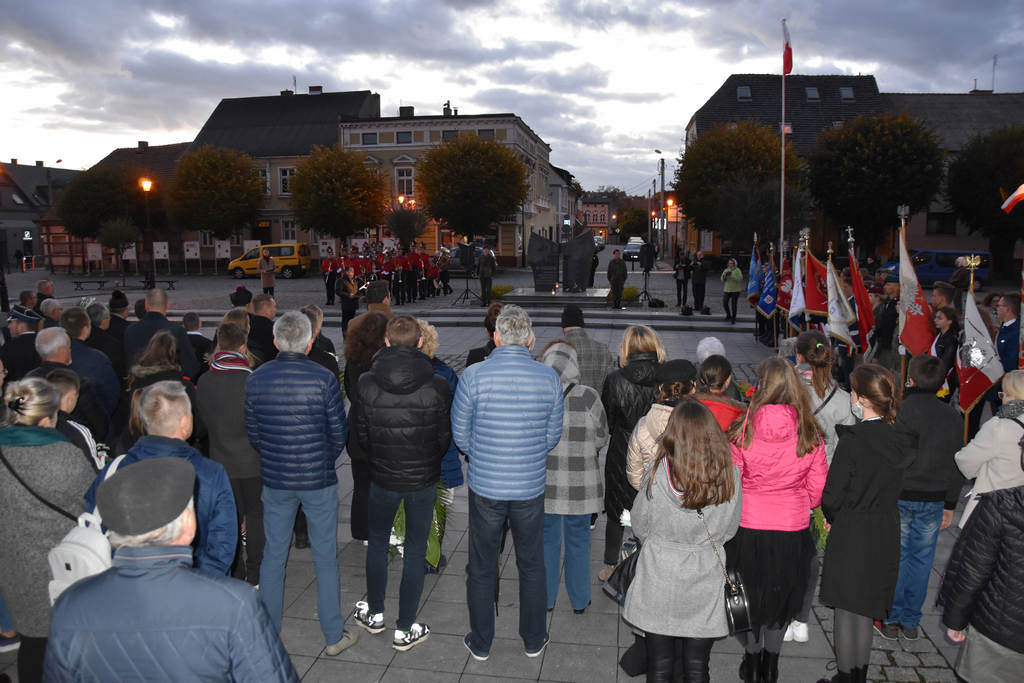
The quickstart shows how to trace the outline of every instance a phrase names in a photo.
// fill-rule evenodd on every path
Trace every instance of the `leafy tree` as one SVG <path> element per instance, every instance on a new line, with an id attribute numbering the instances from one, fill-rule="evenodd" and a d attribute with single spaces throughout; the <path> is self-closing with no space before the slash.
<path id="1" fill-rule="evenodd" d="M 1014 191 L 1024 179 L 1024 125 L 1000 129 L 976 137 L 964 147 L 949 165 L 947 179 L 947 195 L 954 212 L 973 232 L 980 232 L 990 239 L 990 250 L 999 272 L 1008 273 L 1011 267 L 1014 242 L 1019 236 L 1024 235 L 1024 208 L 1018 206 L 1008 215 L 999 209 L 1006 197 Z"/>
<path id="2" fill-rule="evenodd" d="M 841 225 L 851 225 L 857 229 L 858 239 L 869 248 L 876 246 L 889 232 L 896 221 L 896 210 L 899 205 L 909 205 L 911 214 L 926 209 L 939 189 L 943 172 L 941 151 L 937 137 L 921 123 L 904 115 L 883 114 L 875 117 L 859 116 L 836 129 L 824 130 L 810 156 L 809 178 L 811 195 L 830 219 Z"/>
<path id="3" fill-rule="evenodd" d="M 60 199 L 58 212 L 66 227 L 72 235 L 82 238 L 95 238 L 104 222 L 112 219 L 128 217 L 145 219 L 142 191 L 138 184 L 139 175 L 128 168 L 119 166 L 92 167 L 76 175 L 67 185 Z M 158 197 L 154 203 L 159 204 Z"/>
<path id="4" fill-rule="evenodd" d="M 604 199 L 619 200 L 627 198 L 627 193 L 619 187 L 602 185 L 596 188 L 596 190 L 584 192 L 583 196 L 585 200 L 597 200 Z"/>
<path id="5" fill-rule="evenodd" d="M 703 133 L 683 151 L 677 166 L 674 186 L 689 218 L 702 230 L 716 230 L 729 235 L 735 240 L 749 241 L 754 231 L 767 238 L 778 237 L 778 186 L 780 171 L 780 139 L 770 128 L 757 122 L 742 121 L 720 124 Z M 786 142 L 786 174 L 787 194 L 798 190 L 802 181 L 803 162 Z M 764 199 L 773 183 L 775 188 L 774 213 L 770 205 L 755 206 L 743 195 L 752 191 Z M 734 201 L 746 202 L 747 210 L 738 212 L 733 205 Z"/>
<path id="6" fill-rule="evenodd" d="M 410 244 L 424 232 L 427 224 L 427 218 L 423 211 L 412 208 L 401 207 L 388 214 L 387 226 L 394 236 L 398 238 L 403 249 L 408 249 Z"/>
<path id="7" fill-rule="evenodd" d="M 343 239 L 355 233 L 381 224 L 387 203 L 386 183 L 380 171 L 366 164 L 362 154 L 341 149 L 336 145 L 331 147 L 314 146 L 310 156 L 298 164 L 291 182 L 291 205 L 297 219 L 304 228 Z"/>
<path id="8" fill-rule="evenodd" d="M 626 237 L 633 236 L 640 236 L 646 238 L 648 234 L 649 224 L 649 217 L 646 210 L 635 208 L 625 210 L 618 214 L 618 233 Z"/>
<path id="9" fill-rule="evenodd" d="M 417 168 L 417 178 L 420 195 L 429 214 L 436 219 L 447 223 L 450 229 L 472 240 L 475 235 L 494 232 L 491 227 L 500 217 L 517 211 L 526 198 L 529 187 L 527 168 L 513 150 L 498 143 L 471 135 L 462 135 L 453 140 L 429 150 Z"/>
<path id="10" fill-rule="evenodd" d="M 229 149 L 205 146 L 187 154 L 178 163 L 168 198 L 168 210 L 180 230 L 210 230 L 217 239 L 226 239 L 237 233 L 244 227 L 254 225 L 259 211 L 266 202 L 265 183 L 259 176 L 253 161 L 247 154 Z"/>
<path id="11" fill-rule="evenodd" d="M 777 236 L 779 224 L 779 207 L 780 191 L 778 179 L 765 180 L 752 178 L 746 174 L 742 174 L 735 179 L 720 185 L 716 214 L 719 233 L 724 240 L 732 240 L 735 245 L 748 245 L 752 242 L 753 232 L 757 233 L 759 240 L 763 241 L 763 236 Z M 806 213 L 809 203 L 807 192 L 800 187 L 786 186 L 786 198 L 785 227 L 787 235 L 795 237 L 800 229 L 806 226 Z"/>
<path id="12" fill-rule="evenodd" d="M 122 257 L 124 248 L 128 245 L 137 241 L 139 231 L 138 227 L 127 218 L 120 217 L 104 221 L 100 227 L 97 238 L 101 245 L 113 249 L 117 255 L 118 271 L 122 270 Z"/>

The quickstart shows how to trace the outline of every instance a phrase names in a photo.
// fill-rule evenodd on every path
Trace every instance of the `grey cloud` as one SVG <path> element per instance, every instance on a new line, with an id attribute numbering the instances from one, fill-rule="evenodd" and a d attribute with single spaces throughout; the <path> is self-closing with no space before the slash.
<path id="1" fill-rule="evenodd" d="M 686 27 L 690 20 L 681 10 L 677 3 L 669 3 L 657 0 L 632 0 L 626 3 L 619 0 L 555 0 L 554 10 L 560 15 L 569 17 L 583 25 L 600 30 L 610 30 L 620 23 L 641 29 L 675 30 Z"/>

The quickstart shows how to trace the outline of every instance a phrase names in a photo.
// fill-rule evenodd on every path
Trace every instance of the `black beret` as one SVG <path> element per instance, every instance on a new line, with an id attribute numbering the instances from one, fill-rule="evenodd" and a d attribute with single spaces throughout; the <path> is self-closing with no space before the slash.
<path id="1" fill-rule="evenodd" d="M 692 382 L 696 380 L 697 376 L 697 370 L 693 363 L 687 360 L 680 359 L 676 360 L 671 360 L 659 365 L 656 371 L 656 380 L 659 384 L 663 384 L 671 382 Z"/>
<path id="2" fill-rule="evenodd" d="M 108 308 L 115 311 L 129 308 L 129 302 L 125 294 L 119 290 L 115 290 L 111 293 Z"/>
<path id="3" fill-rule="evenodd" d="M 185 509 L 195 489 L 195 471 L 187 461 L 177 457 L 170 456 L 143 460 L 118 469 L 114 474 L 100 484 L 97 491 L 97 507 L 103 522 L 108 528 L 121 535 L 137 536 L 154 531 L 177 519 Z"/>

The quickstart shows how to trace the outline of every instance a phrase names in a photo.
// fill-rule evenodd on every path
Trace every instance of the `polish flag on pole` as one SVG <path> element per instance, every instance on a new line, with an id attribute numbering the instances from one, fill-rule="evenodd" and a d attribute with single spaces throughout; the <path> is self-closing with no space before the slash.
<path id="1" fill-rule="evenodd" d="M 972 288 L 965 298 L 963 341 L 956 357 L 956 367 L 960 385 L 959 403 L 962 410 L 967 413 L 983 398 L 985 394 L 1004 374 L 1000 359 L 984 322 L 978 310 Z"/>
<path id="2" fill-rule="evenodd" d="M 906 247 L 904 231 L 901 227 L 899 238 L 900 257 L 899 270 L 900 289 L 899 310 L 899 319 L 900 341 L 912 355 L 928 354 L 935 336 L 930 307 L 920 286 Z"/>
<path id="3" fill-rule="evenodd" d="M 784 42 L 783 63 L 783 74 L 786 75 L 791 74 L 793 65 L 791 42 L 785 18 L 782 21 L 782 26 Z"/>
<path id="4" fill-rule="evenodd" d="M 866 353 L 869 346 L 868 341 L 868 333 L 876 326 L 869 296 L 859 269 L 856 265 L 857 261 L 853 249 L 849 253 L 849 262 L 851 266 L 851 283 L 855 298 L 860 346 L 861 353 Z"/>
<path id="5" fill-rule="evenodd" d="M 1005 213 L 1009 214 L 1013 209 L 1024 197 L 1024 184 L 1020 185 L 1016 191 L 1007 198 L 1001 206 L 1001 208 Z"/>

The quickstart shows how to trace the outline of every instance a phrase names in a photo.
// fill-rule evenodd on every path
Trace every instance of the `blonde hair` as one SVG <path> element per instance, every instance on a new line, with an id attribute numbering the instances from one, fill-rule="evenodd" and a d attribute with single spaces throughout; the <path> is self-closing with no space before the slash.
<path id="1" fill-rule="evenodd" d="M 651 352 L 656 352 L 658 362 L 663 363 L 666 359 L 666 352 L 658 334 L 651 328 L 645 325 L 635 325 L 627 328 L 623 336 L 619 351 L 619 367 L 625 367 L 628 361 L 628 357 L 635 354 Z"/>
<path id="2" fill-rule="evenodd" d="M 4 395 L 7 411 L 7 416 L 6 420 L 9 425 L 32 426 L 38 425 L 41 420 L 48 417 L 52 418 L 56 416 L 60 405 L 60 398 L 56 389 L 51 383 L 41 378 L 32 377 L 7 384 Z"/>
<path id="3" fill-rule="evenodd" d="M 420 351 L 430 358 L 434 358 L 435 352 L 439 344 L 439 336 L 435 326 L 426 321 L 421 319 L 416 319 L 421 331 L 422 344 Z"/>
<path id="4" fill-rule="evenodd" d="M 1014 370 L 1003 376 L 1002 384 L 1004 395 L 1004 400 L 1024 400 L 1024 370 Z"/>
<path id="5" fill-rule="evenodd" d="M 236 307 L 227 311 L 222 318 L 221 323 L 231 322 L 240 325 L 248 336 L 251 324 L 248 311 L 243 307 Z"/>

